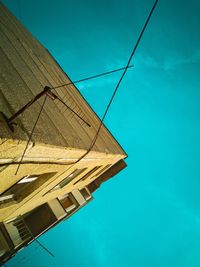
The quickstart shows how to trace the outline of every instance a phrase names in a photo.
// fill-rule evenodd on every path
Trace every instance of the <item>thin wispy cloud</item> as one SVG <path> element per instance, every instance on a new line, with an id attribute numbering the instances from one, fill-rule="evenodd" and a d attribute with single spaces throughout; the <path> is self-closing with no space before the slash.
<path id="1" fill-rule="evenodd" d="M 200 61 L 200 50 L 197 50 L 190 55 L 192 56 L 179 56 L 177 55 L 173 57 L 169 58 L 167 58 L 163 65 L 163 69 L 167 71 L 170 70 L 172 70 L 183 65 L 188 64 L 195 63 Z"/>
<path id="2" fill-rule="evenodd" d="M 163 59 L 158 60 L 154 57 L 147 55 L 142 54 L 138 54 L 134 59 L 134 60 L 133 64 L 138 68 L 159 68 L 165 71 L 169 71 L 179 67 L 183 65 L 188 64 L 196 63 L 200 61 L 200 50 L 196 50 L 189 56 L 184 55 L 180 55 L 177 53 L 173 53 L 173 55 L 167 56 L 162 60 Z"/>
<path id="3" fill-rule="evenodd" d="M 137 57 L 136 55 L 133 61 L 133 64 L 138 68 L 148 67 L 157 68 L 161 65 L 159 63 L 154 57 L 147 55 L 138 54 Z"/>
<path id="4" fill-rule="evenodd" d="M 116 85 L 119 78 L 122 73 L 122 70 L 121 72 L 119 71 L 120 72 L 111 73 L 111 74 L 100 77 L 79 83 L 77 85 L 80 90 L 89 89 L 93 89 L 98 88 L 98 89 L 102 87 L 107 87 L 111 85 Z M 106 64 L 104 68 L 100 71 L 93 74 L 99 74 L 104 72 L 108 72 L 116 69 L 125 67 L 125 63 L 121 60 L 118 60 L 110 64 Z M 91 75 L 93 75 L 92 73 Z"/>

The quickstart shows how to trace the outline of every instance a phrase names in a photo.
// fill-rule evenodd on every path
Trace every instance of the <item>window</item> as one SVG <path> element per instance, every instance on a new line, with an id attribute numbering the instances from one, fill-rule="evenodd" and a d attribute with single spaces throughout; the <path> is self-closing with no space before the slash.
<path id="1" fill-rule="evenodd" d="M 0 195 L 0 203 L 5 203 L 11 201 L 15 201 L 20 194 L 24 191 L 26 187 L 30 185 L 33 181 L 37 180 L 39 176 L 33 175 L 28 175 L 24 177 L 10 188 L 4 192 L 4 193 Z"/>
<path id="2" fill-rule="evenodd" d="M 85 180 L 98 169 L 103 166 L 97 166 L 92 169 L 77 181 L 74 183 L 74 185 L 81 181 L 84 181 Z"/>
<path id="3" fill-rule="evenodd" d="M 26 176 L 18 182 L 18 184 L 29 183 L 34 181 L 39 177 L 37 176 L 30 175 Z"/>
<path id="4" fill-rule="evenodd" d="M 87 202 L 89 200 L 92 198 L 91 194 L 90 194 L 88 189 L 86 188 L 82 188 L 80 191 L 83 196 Z"/>
<path id="5" fill-rule="evenodd" d="M 95 177 L 99 176 L 104 172 L 111 166 L 113 165 L 111 164 L 109 164 L 107 165 L 100 170 L 93 176 L 89 179 L 93 179 Z"/>
<path id="6" fill-rule="evenodd" d="M 1 196 L 0 197 L 0 202 L 6 202 L 12 200 L 14 200 L 14 194 L 6 194 Z"/>
<path id="7" fill-rule="evenodd" d="M 30 194 L 35 190 L 41 186 L 57 173 L 53 172 L 50 172 L 52 173 L 47 173 L 35 175 L 28 175 L 24 177 L 0 195 L 0 205 L 1 207 L 5 207 L 12 204 L 16 202 L 20 202 L 22 200 Z"/>
<path id="8" fill-rule="evenodd" d="M 65 195 L 64 196 L 58 197 L 58 199 L 60 202 L 62 206 L 65 210 L 68 213 L 72 212 L 78 205 L 77 201 L 75 199 L 71 193 Z"/>
<path id="9" fill-rule="evenodd" d="M 86 168 L 82 168 L 84 169 L 77 169 L 72 172 L 72 173 L 62 180 L 62 181 L 49 191 L 48 192 L 48 193 L 62 188 L 68 184 L 70 182 L 76 177 L 86 170 Z"/>

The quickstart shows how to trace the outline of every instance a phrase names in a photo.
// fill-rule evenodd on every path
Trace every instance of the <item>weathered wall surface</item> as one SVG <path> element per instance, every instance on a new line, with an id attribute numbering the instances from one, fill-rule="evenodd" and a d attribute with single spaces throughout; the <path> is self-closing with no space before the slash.
<path id="1" fill-rule="evenodd" d="M 0 110 L 9 117 L 29 101 L 36 95 L 47 85 L 51 87 L 70 82 L 68 78 L 48 52 L 4 7 L 0 4 L 0 76 Z M 60 103 L 56 100 L 47 99 L 45 106 L 36 128 L 32 139 L 37 142 L 73 148 L 88 149 L 100 123 L 97 117 L 82 97 L 73 84 L 59 89 L 56 92 L 68 105 L 89 123 L 93 126 L 91 127 L 87 126 Z M 40 110 L 44 96 L 24 112 L 16 121 L 18 125 L 23 131 L 18 131 L 18 136 L 13 136 L 16 138 L 26 140 L 32 129 L 34 123 Z M 118 154 L 124 154 L 124 152 L 111 135 L 103 126 L 93 150 L 104 152 Z"/>

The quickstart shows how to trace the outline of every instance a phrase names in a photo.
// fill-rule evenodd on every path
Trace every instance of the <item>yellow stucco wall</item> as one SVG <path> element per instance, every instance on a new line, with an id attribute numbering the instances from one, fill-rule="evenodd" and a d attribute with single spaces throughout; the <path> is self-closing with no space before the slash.
<path id="1" fill-rule="evenodd" d="M 41 107 L 44 97 L 36 102 L 15 120 L 16 123 L 14 133 L 10 130 L 3 116 L 0 113 L 0 195 L 25 176 L 33 174 L 38 175 L 55 171 L 55 175 L 36 188 L 20 202 L 3 206 L 0 205 L 0 221 L 8 219 L 31 210 L 39 205 L 73 190 L 75 188 L 82 188 L 98 177 L 93 175 L 85 180 L 74 185 L 74 182 L 90 170 L 96 166 L 103 168 L 109 164 L 113 165 L 121 159 L 125 158 L 126 154 L 108 130 L 103 126 L 96 142 L 91 151 L 79 162 L 74 163 L 88 150 L 100 124 L 100 120 L 80 94 L 74 85 L 60 88 L 56 92 L 71 108 L 92 125 L 88 127 L 82 123 L 82 122 L 60 103 L 49 98 L 48 97 L 42 113 L 30 142 L 19 171 L 15 174 L 18 162 L 19 162 Z M 0 4 L 0 78 L 0 110 L 8 117 L 12 115 L 41 91 L 47 85 L 51 87 L 70 82 L 70 80 L 46 49 L 8 12 L 2 4 Z M 47 194 L 45 194 L 67 176 L 74 170 L 81 168 L 87 168 L 84 173 L 77 177 L 63 188 Z"/>

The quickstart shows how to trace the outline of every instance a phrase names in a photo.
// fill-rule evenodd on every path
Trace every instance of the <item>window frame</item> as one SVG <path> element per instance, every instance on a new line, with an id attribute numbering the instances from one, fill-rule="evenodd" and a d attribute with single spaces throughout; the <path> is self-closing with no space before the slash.
<path id="1" fill-rule="evenodd" d="M 87 171 L 87 168 L 82 168 L 80 169 L 76 169 L 71 173 L 64 178 L 64 179 L 57 184 L 51 189 L 47 192 L 46 191 L 45 195 L 48 193 L 55 192 L 53 191 L 59 190 L 63 188 L 67 185 L 75 178 L 82 174 L 86 169 Z M 68 180 L 70 181 L 66 181 L 68 182 L 62 186 L 59 185 L 65 182 L 63 181 L 68 179 L 66 178 L 72 178 Z M 79 170 L 80 172 L 77 173 L 77 174 L 73 176 L 73 174 L 77 171 Z"/>
<path id="2" fill-rule="evenodd" d="M 88 177 L 101 167 L 103 166 L 101 164 L 100 166 L 96 166 L 94 167 L 89 171 L 82 177 L 78 180 L 76 182 L 75 181 L 73 185 L 75 185 L 81 181 L 81 182 L 85 181 Z"/>

